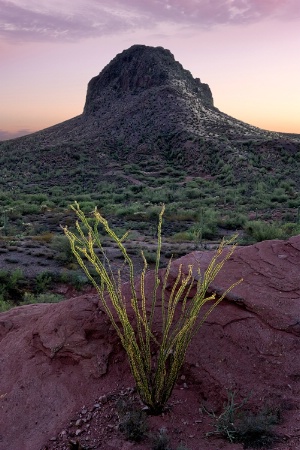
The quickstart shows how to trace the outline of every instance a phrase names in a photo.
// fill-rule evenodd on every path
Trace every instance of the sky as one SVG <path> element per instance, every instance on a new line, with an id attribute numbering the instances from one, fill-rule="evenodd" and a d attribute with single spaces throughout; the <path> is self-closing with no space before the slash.
<path id="1" fill-rule="evenodd" d="M 169 49 L 180 63 L 202 82 L 208 83 L 212 91 L 215 106 L 222 111 L 238 119 L 267 130 L 294 133 L 300 133 L 300 0 L 0 0 L 0 141 L 40 130 L 81 114 L 83 110 L 88 82 L 102 70 L 117 54 L 135 44 L 159 46 Z"/>

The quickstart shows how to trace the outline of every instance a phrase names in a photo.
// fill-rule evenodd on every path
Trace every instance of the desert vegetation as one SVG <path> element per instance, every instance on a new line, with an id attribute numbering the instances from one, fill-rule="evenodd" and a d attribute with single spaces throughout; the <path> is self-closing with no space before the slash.
<path id="1" fill-rule="evenodd" d="M 35 256 L 41 272 L 62 272 L 71 271 L 70 277 L 77 278 L 71 273 L 79 269 L 67 240 L 63 235 L 60 225 L 74 226 L 75 215 L 68 205 L 75 200 L 79 201 L 82 211 L 88 214 L 97 207 L 120 236 L 130 229 L 128 240 L 132 243 L 131 254 L 138 253 L 142 247 L 149 264 L 154 264 L 156 256 L 154 251 L 157 228 L 157 217 L 162 203 L 167 204 L 164 216 L 162 263 L 166 264 L 169 256 L 178 257 L 194 249 L 210 248 L 211 244 L 238 232 L 238 244 L 245 245 L 268 239 L 284 239 L 300 233 L 300 210 L 297 183 L 291 176 L 288 180 L 286 171 L 290 171 L 290 165 L 280 173 L 258 175 L 254 183 L 252 179 L 237 182 L 235 178 L 227 180 L 222 175 L 231 169 L 218 161 L 219 170 L 214 177 L 191 175 L 188 170 L 175 164 L 152 161 L 147 164 L 138 163 L 116 164 L 111 166 L 114 176 L 94 183 L 90 164 L 85 164 L 85 186 L 82 178 L 71 177 L 68 185 L 54 186 L 41 184 L 41 175 L 37 167 L 37 183 L 32 194 L 32 178 L 15 177 L 13 190 L 10 179 L 0 178 L 0 258 L 2 270 L 12 273 L 17 269 L 27 271 L 22 262 L 21 255 Z M 56 176 L 60 179 L 59 171 L 54 174 L 49 168 L 50 178 Z M 19 305 L 19 296 L 14 302 Z M 110 241 L 109 246 L 115 245 Z"/>
<path id="2" fill-rule="evenodd" d="M 22 236 L 43 235 L 50 232 L 59 233 L 59 223 L 68 224 L 71 214 L 67 206 L 76 199 L 84 212 L 92 211 L 96 205 L 107 218 L 115 225 L 149 234 L 149 222 L 153 222 L 155 231 L 155 218 L 162 202 L 168 205 L 165 215 L 165 235 L 174 239 L 191 241 L 195 240 L 195 230 L 199 230 L 202 240 L 218 240 L 229 230 L 239 230 L 241 242 L 250 243 L 261 240 L 277 238 L 286 238 L 300 232 L 300 210 L 297 185 L 291 178 L 288 182 L 285 175 L 267 175 L 257 179 L 256 183 L 248 182 L 226 181 L 221 177 L 226 169 L 226 164 L 215 178 L 191 176 L 183 169 L 174 168 L 170 165 L 162 168 L 160 164 L 154 165 L 146 171 L 136 164 L 127 164 L 123 166 L 124 174 L 117 174 L 114 180 L 107 180 L 83 187 L 81 183 L 76 184 L 76 177 L 72 178 L 68 186 L 52 187 L 35 186 L 35 193 L 32 195 L 32 185 L 23 180 L 19 187 L 15 186 L 13 191 L 8 189 L 4 178 L 0 184 L 0 236 Z M 264 227 L 264 235 L 258 230 Z M 89 181 L 89 170 L 85 176 Z"/>
<path id="3" fill-rule="evenodd" d="M 137 390 L 143 402 L 152 414 L 161 414 L 171 394 L 181 368 L 184 362 L 187 349 L 192 339 L 208 316 L 227 294 L 238 282 L 228 288 L 221 297 L 217 298 L 215 294 L 207 295 L 207 290 L 213 280 L 233 253 L 234 246 L 229 247 L 225 253 L 224 248 L 232 243 L 234 238 L 222 242 L 213 256 L 205 272 L 198 266 L 190 266 L 188 275 L 183 275 L 180 265 L 170 294 L 167 290 L 169 274 L 172 268 L 172 257 L 167 265 L 163 279 L 159 277 L 161 246 L 161 229 L 165 206 L 163 205 L 159 214 L 157 234 L 157 244 L 153 288 L 151 293 L 147 292 L 146 276 L 148 263 L 142 250 L 143 267 L 137 287 L 133 263 L 123 243 L 128 233 L 120 238 L 111 228 L 105 219 L 96 208 L 92 218 L 84 214 L 77 202 L 72 208 L 78 219 L 76 223 L 76 232 L 71 231 L 65 226 L 64 231 L 70 242 L 71 249 L 85 274 L 97 290 L 102 305 L 118 335 L 127 354 L 132 374 L 135 380 Z M 103 230 L 116 244 L 123 258 L 122 268 L 114 275 L 112 264 L 103 249 L 101 234 Z M 130 286 L 129 298 L 127 300 L 122 291 L 122 271 L 126 271 L 126 276 Z M 160 309 L 161 328 L 157 336 L 154 324 L 158 309 Z M 203 314 L 202 309 L 207 302 L 209 306 Z M 162 300 L 158 306 L 158 295 Z M 190 296 L 193 288 L 197 290 Z M 133 313 L 134 319 L 129 317 Z"/>
<path id="4" fill-rule="evenodd" d="M 281 422 L 281 413 L 280 409 L 266 406 L 258 410 L 254 411 L 247 407 L 248 398 L 245 398 L 239 402 L 236 399 L 236 391 L 227 391 L 227 400 L 223 405 L 222 411 L 219 415 L 210 411 L 206 411 L 213 419 L 214 430 L 206 434 L 209 436 L 216 435 L 224 438 L 233 443 L 237 442 L 242 443 L 245 449 L 250 448 L 271 448 L 275 442 L 280 442 L 280 438 L 274 430 L 274 426 Z"/>
<path id="5" fill-rule="evenodd" d="M 56 286 L 65 284 L 73 286 L 75 290 L 80 291 L 89 281 L 76 271 L 67 271 L 61 273 L 53 272 L 41 272 L 33 276 L 29 277 L 24 274 L 20 268 L 12 270 L 0 270 L 0 312 L 6 311 L 13 307 L 25 305 L 33 303 L 55 303 L 63 300 L 64 296 L 54 291 Z"/>

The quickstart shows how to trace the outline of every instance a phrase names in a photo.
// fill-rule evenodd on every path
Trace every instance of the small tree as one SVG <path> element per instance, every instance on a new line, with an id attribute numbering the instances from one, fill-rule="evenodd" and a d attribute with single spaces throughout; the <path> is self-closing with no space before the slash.
<path id="1" fill-rule="evenodd" d="M 149 299 L 145 294 L 145 279 L 147 268 L 147 262 L 143 252 L 140 253 L 144 264 L 139 280 L 139 289 L 135 282 L 133 263 L 123 243 L 128 233 L 120 239 L 110 227 L 106 219 L 95 209 L 92 221 L 86 217 L 76 202 L 72 208 L 78 218 L 76 225 L 77 232 L 73 233 L 65 226 L 64 231 L 70 242 L 71 248 L 78 262 L 98 292 L 103 307 L 118 335 L 127 354 L 138 392 L 144 404 L 148 406 L 152 415 L 161 413 L 171 394 L 184 360 L 187 349 L 191 341 L 207 317 L 233 287 L 240 282 L 234 284 L 218 299 L 215 294 L 206 297 L 207 289 L 234 250 L 235 244 L 224 251 L 225 246 L 233 243 L 233 239 L 221 243 L 203 275 L 198 267 L 195 274 L 194 267 L 190 264 L 188 273 L 184 275 L 181 264 L 170 293 L 166 293 L 172 262 L 171 258 L 168 264 L 163 279 L 159 279 L 159 269 L 161 250 L 161 234 L 162 222 L 165 206 L 163 205 L 159 216 L 156 261 L 153 290 Z M 124 266 L 128 271 L 130 290 L 130 306 L 122 294 L 121 270 L 115 275 L 102 245 L 98 226 L 102 227 L 117 245 L 124 259 Z M 159 335 L 154 334 L 154 318 L 156 310 L 161 312 L 161 329 Z M 200 318 L 200 309 L 208 302 L 212 303 Z M 193 298 L 189 299 L 192 288 L 196 288 Z M 95 251 L 95 247 L 99 248 L 102 258 Z M 134 314 L 134 322 L 130 317 L 130 309 Z M 158 305 L 158 295 L 162 301 Z"/>

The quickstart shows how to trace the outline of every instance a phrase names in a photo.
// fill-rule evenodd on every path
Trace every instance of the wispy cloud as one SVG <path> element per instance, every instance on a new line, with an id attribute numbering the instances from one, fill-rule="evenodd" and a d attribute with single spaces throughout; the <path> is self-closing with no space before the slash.
<path id="1" fill-rule="evenodd" d="M 190 25 L 200 27 L 209 27 L 222 24 L 244 24 L 261 21 L 267 18 L 275 18 L 283 20 L 300 19 L 300 0 L 157 0 L 127 0 L 125 5 L 122 0 L 72 0 L 44 2 L 36 0 L 0 0 L 0 36 L 8 40 L 17 41 L 72 41 L 141 28 L 152 27 L 162 22 L 183 25 Z"/>
<path id="2" fill-rule="evenodd" d="M 55 1 L 50 3 L 50 7 L 45 8 L 42 2 L 38 3 L 32 0 L 26 0 L 22 2 L 12 1 L 0 0 L 0 36 L 8 40 L 25 41 L 75 41 L 86 38 L 108 34 L 116 30 L 122 31 L 130 27 L 130 20 L 126 20 L 116 12 L 108 10 L 104 5 L 92 0 L 74 0 L 74 2 L 65 2 L 58 5 Z"/>
<path id="3" fill-rule="evenodd" d="M 0 129 L 0 141 L 3 141 L 16 138 L 22 136 L 32 133 L 33 133 L 33 131 L 28 129 L 23 129 L 13 132 L 11 132 Z"/>

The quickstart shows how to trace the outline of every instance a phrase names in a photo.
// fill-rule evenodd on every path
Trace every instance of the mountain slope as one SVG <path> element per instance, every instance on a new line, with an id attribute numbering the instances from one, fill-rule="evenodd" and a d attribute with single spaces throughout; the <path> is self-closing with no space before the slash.
<path id="1" fill-rule="evenodd" d="M 23 177 L 30 174 L 34 167 L 53 172 L 66 169 L 74 169 L 83 158 L 93 161 L 102 177 L 109 168 L 109 163 L 113 160 L 135 162 L 154 158 L 162 162 L 167 161 L 186 166 L 188 171 L 210 175 L 216 175 L 223 164 L 230 164 L 234 175 L 238 179 L 249 178 L 249 162 L 255 154 L 259 166 L 266 167 L 272 171 L 282 164 L 287 157 L 293 159 L 300 149 L 300 139 L 298 135 L 291 136 L 265 131 L 237 120 L 221 112 L 214 107 L 212 95 L 209 86 L 196 79 L 176 61 L 170 52 L 160 47 L 154 48 L 136 44 L 115 57 L 100 73 L 89 82 L 83 114 L 70 120 L 28 136 L 4 142 L 0 147 L 1 168 L 6 171 L 5 177 L 10 184 L 17 174 Z M 58 182 L 64 184 L 64 174 L 60 175 Z M 13 174 L 9 167 L 13 161 Z M 23 164 L 28 159 L 29 165 Z"/>

